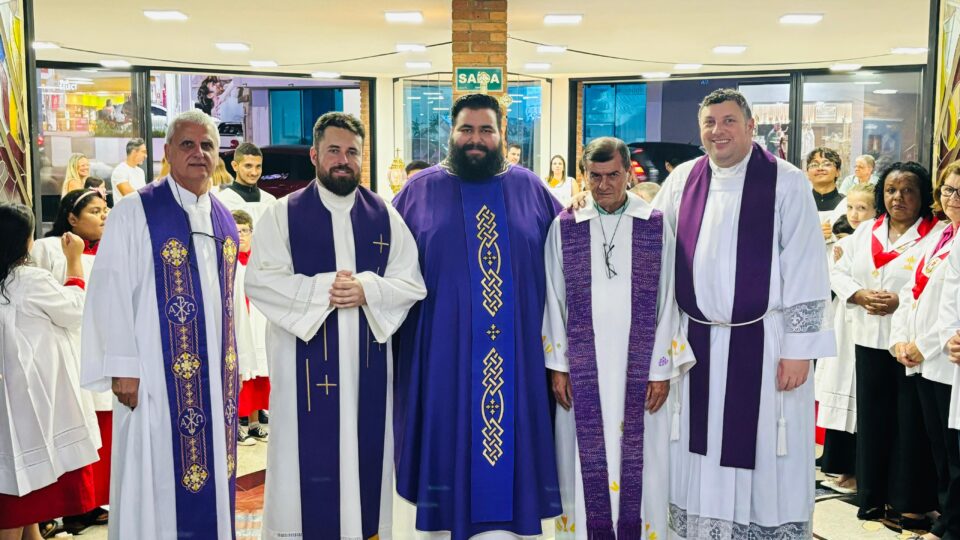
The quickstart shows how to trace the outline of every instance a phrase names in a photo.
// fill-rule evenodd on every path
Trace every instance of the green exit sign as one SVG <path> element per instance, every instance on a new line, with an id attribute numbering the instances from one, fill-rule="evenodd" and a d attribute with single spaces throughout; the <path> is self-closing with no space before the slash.
<path id="1" fill-rule="evenodd" d="M 502 68 L 466 67 L 458 67 L 455 71 L 455 92 L 502 92 L 504 89 L 504 76 Z"/>

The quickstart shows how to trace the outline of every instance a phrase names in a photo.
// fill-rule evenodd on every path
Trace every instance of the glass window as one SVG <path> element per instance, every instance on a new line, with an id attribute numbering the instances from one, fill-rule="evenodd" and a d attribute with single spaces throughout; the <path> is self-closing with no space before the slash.
<path id="1" fill-rule="evenodd" d="M 452 125 L 450 115 L 452 88 L 450 82 L 432 81 L 403 81 L 403 93 L 404 156 L 406 161 L 421 160 L 435 165 L 445 158 Z"/>
<path id="2" fill-rule="evenodd" d="M 788 152 L 788 132 L 790 121 L 790 85 L 786 83 L 742 83 L 737 87 L 750 104 L 756 126 L 754 141 L 776 156 L 787 160 Z"/>
<path id="3" fill-rule="evenodd" d="M 39 110 L 40 120 L 39 150 L 41 167 L 39 173 L 43 221 L 52 221 L 68 175 L 75 184 L 81 184 L 89 177 L 97 177 L 105 182 L 110 193 L 110 180 L 113 169 L 126 159 L 126 144 L 132 138 L 143 136 L 138 118 L 138 101 L 130 72 L 113 72 L 97 69 L 73 70 L 42 68 L 37 71 L 41 101 Z M 73 155 L 78 167 L 68 167 Z"/>
<path id="4" fill-rule="evenodd" d="M 647 93 L 646 83 L 616 83 L 612 84 L 588 84 L 584 86 L 583 111 L 584 120 L 583 139 L 584 144 L 595 138 L 605 136 L 613 136 L 621 139 L 628 143 L 641 142 L 646 139 Z"/>
<path id="5" fill-rule="evenodd" d="M 521 165 L 531 170 L 536 170 L 540 162 L 541 97 L 542 93 L 540 81 L 531 81 L 527 82 L 509 82 L 508 93 L 511 99 L 511 104 L 506 108 L 507 120 L 507 130 L 505 144 L 519 144 L 521 148 Z"/>
<path id="6" fill-rule="evenodd" d="M 921 78 L 919 72 L 884 73 L 880 72 L 858 72 L 851 74 L 835 74 L 804 77 L 803 92 L 803 119 L 801 147 L 801 158 L 805 166 L 810 149 L 821 146 L 832 148 L 839 153 L 842 161 L 841 177 L 847 177 L 853 174 L 856 158 L 867 153 L 875 159 L 874 174 L 878 174 L 885 166 L 897 161 L 917 160 L 920 141 L 918 118 Z"/>

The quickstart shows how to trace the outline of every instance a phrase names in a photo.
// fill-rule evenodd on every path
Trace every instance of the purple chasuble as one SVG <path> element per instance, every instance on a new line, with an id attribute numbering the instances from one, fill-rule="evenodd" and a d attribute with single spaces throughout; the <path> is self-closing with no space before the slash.
<path id="1" fill-rule="evenodd" d="M 340 539 L 340 453 L 339 440 L 340 400 L 338 310 L 327 317 L 318 333 L 307 342 L 297 339 L 297 394 L 302 530 L 304 539 Z M 386 417 L 386 347 L 375 342 L 362 309 L 357 309 L 359 320 L 359 351 L 363 363 L 359 379 L 358 438 L 362 534 L 366 538 L 377 536 L 379 528 L 384 433 Z M 320 198 L 318 184 L 316 180 L 288 197 L 288 216 L 291 254 L 295 273 L 308 276 L 337 272 L 332 217 Z M 356 200 L 350 212 L 355 247 L 356 273 L 371 272 L 383 277 L 388 262 L 391 237 L 390 219 L 385 203 L 370 190 L 361 186 L 356 189 Z"/>
<path id="2" fill-rule="evenodd" d="M 221 330 L 221 372 L 223 411 L 212 411 L 210 397 L 209 358 L 199 266 L 193 239 L 195 233 L 191 229 L 189 217 L 174 197 L 171 177 L 167 176 L 140 189 L 139 193 L 150 235 L 154 263 L 160 332 L 162 338 L 168 400 L 171 423 L 177 536 L 181 538 L 218 538 L 214 446 L 210 421 L 211 414 L 223 414 L 230 509 L 231 537 L 235 537 L 234 523 L 237 432 L 237 401 L 239 386 L 235 335 L 233 291 L 239 239 L 232 215 L 216 197 L 210 196 L 213 236 L 216 243 L 222 323 Z"/>
<path id="3" fill-rule="evenodd" d="M 573 395 L 577 438 L 585 500 L 588 537 L 592 540 L 640 540 L 642 536 L 641 510 L 643 466 L 644 405 L 657 322 L 657 305 L 662 252 L 663 215 L 655 209 L 648 220 L 633 218 L 631 289 L 631 324 L 627 367 L 623 433 L 621 445 L 622 485 L 618 524 L 614 535 L 598 379 L 593 314 L 590 220 L 577 223 L 572 212 L 564 211 L 560 217 L 568 316 L 567 322 L 568 354 Z"/>
<path id="4" fill-rule="evenodd" d="M 747 167 L 738 222 L 734 303 L 729 323 L 736 325 L 731 327 L 723 418 L 721 466 L 751 469 L 755 466 L 757 431 L 761 391 L 764 338 L 763 318 L 769 302 L 770 273 L 773 251 L 777 174 L 777 159 L 754 143 Z M 710 326 L 694 320 L 709 322 L 698 307 L 693 277 L 694 257 L 709 193 L 712 173 L 708 157 L 704 156 L 695 163 L 684 187 L 677 221 L 676 296 L 679 307 L 689 315 L 688 338 L 697 363 L 690 371 L 690 436 L 689 451 L 702 455 L 707 454 L 710 360 Z"/>

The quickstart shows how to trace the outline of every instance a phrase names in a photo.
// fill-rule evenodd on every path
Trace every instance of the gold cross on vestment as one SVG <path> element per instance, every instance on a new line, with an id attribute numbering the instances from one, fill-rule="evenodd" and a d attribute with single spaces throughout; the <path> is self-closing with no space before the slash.
<path id="1" fill-rule="evenodd" d="M 338 385 L 335 383 L 329 383 L 328 375 L 324 375 L 324 383 L 317 383 L 316 386 L 324 388 L 325 391 L 325 395 L 330 396 L 330 387 L 335 387 Z"/>
<path id="2" fill-rule="evenodd" d="M 379 246 L 379 253 L 382 254 L 384 246 L 385 247 L 387 247 L 391 244 L 384 242 L 383 236 L 381 233 L 379 236 L 379 241 L 374 241 L 373 244 Z"/>

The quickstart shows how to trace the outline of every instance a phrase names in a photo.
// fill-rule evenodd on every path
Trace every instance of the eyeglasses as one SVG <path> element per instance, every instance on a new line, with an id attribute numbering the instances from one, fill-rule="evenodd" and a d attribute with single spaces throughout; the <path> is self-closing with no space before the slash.
<path id="1" fill-rule="evenodd" d="M 808 169 L 821 168 L 831 168 L 835 166 L 834 162 L 828 161 L 824 161 L 820 162 L 812 162 L 808 163 L 807 167 Z"/>
<path id="2" fill-rule="evenodd" d="M 948 200 L 955 196 L 960 197 L 960 191 L 956 188 L 947 185 L 941 186 L 941 197 Z"/>
<path id="3" fill-rule="evenodd" d="M 246 228 L 238 228 L 237 231 L 239 235 L 248 235 L 252 234 L 252 229 Z"/>

